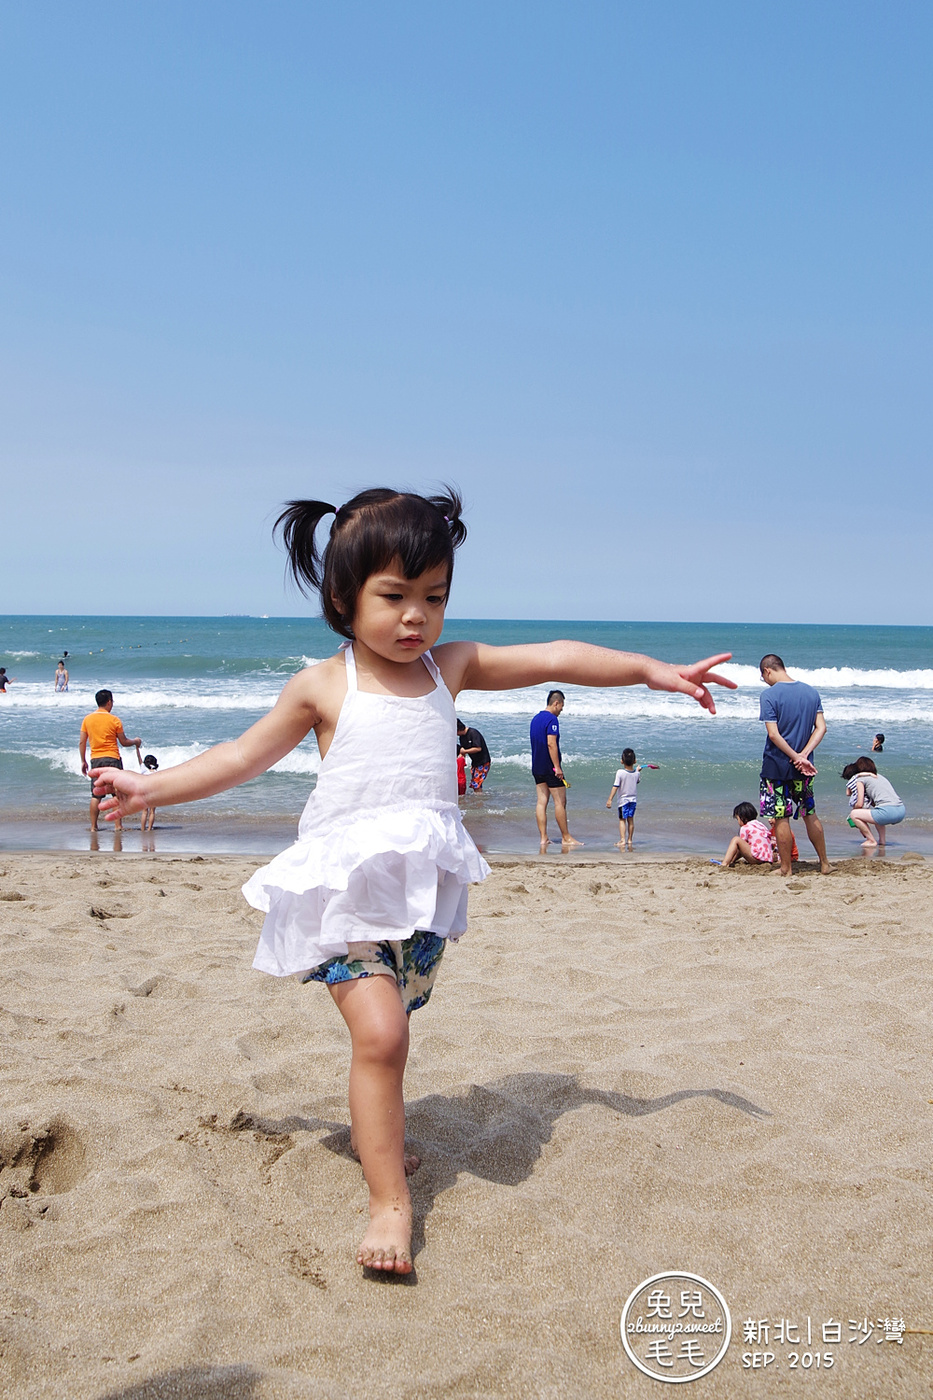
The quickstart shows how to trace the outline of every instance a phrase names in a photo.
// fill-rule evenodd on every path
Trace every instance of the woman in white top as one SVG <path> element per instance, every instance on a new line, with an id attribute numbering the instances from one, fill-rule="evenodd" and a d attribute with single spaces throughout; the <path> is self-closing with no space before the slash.
<path id="1" fill-rule="evenodd" d="M 862 756 L 856 762 L 856 780 L 857 803 L 851 810 L 850 817 L 864 836 L 863 846 L 884 848 L 886 844 L 886 826 L 900 824 L 906 816 L 906 808 L 889 781 L 878 773 L 873 759 Z M 871 835 L 868 823 L 875 825 L 878 835 L 877 842 Z"/>

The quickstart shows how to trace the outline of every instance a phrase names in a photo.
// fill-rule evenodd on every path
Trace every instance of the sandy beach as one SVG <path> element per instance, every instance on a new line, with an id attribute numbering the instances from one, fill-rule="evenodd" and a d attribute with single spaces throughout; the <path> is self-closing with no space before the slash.
<path id="1" fill-rule="evenodd" d="M 365 1279 L 353 1259 L 367 1208 L 361 1170 L 346 1154 L 348 1038 L 326 991 L 250 971 L 260 920 L 238 893 L 256 859 L 72 854 L 0 855 L 1 1013 L 5 1070 L 0 1107 L 0 1395 L 98 1400 L 282 1400 L 303 1397 L 654 1396 L 665 1391 L 635 1368 L 620 1344 L 620 1310 L 636 1285 L 665 1269 L 692 1272 L 715 1284 L 732 1310 L 733 1340 L 721 1363 L 689 1392 L 714 1397 L 787 1395 L 803 1386 L 822 1396 L 933 1396 L 930 1005 L 933 868 L 919 857 L 846 863 L 823 879 L 805 861 L 789 882 L 761 870 L 722 871 L 698 860 L 501 860 L 472 898 L 471 930 L 446 956 L 433 1001 L 415 1016 L 407 1090 L 409 1138 L 425 1162 L 414 1178 L 416 1272 L 408 1279 Z M 768 1323 L 767 1342 L 744 1342 L 745 1320 Z M 884 1318 L 906 1322 L 902 1343 L 884 1340 Z M 777 1342 L 782 1320 L 802 1342 Z"/>

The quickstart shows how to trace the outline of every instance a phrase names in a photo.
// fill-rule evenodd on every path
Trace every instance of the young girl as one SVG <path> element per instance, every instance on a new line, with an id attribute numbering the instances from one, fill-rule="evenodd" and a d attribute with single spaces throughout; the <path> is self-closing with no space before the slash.
<path id="1" fill-rule="evenodd" d="M 871 758 L 863 756 L 856 761 L 855 768 L 857 803 L 850 809 L 850 818 L 864 837 L 862 845 L 867 848 L 877 846 L 883 851 L 886 845 L 886 826 L 900 823 L 906 817 L 906 808 L 889 781 L 878 773 L 874 762 Z M 875 825 L 878 840 L 873 838 L 869 829 L 869 825 Z"/>
<path id="2" fill-rule="evenodd" d="M 289 679 L 275 707 L 236 741 L 222 744 L 177 767 L 148 775 L 106 768 L 94 775 L 108 821 L 140 810 L 211 796 L 266 771 L 314 730 L 322 759 L 317 784 L 300 821 L 298 842 L 253 875 L 244 888 L 247 901 L 267 913 L 254 966 L 272 974 L 325 983 L 349 1029 L 352 1050 L 350 1072 L 351 1147 L 359 1157 L 370 1192 L 370 1223 L 356 1257 L 363 1266 L 403 1274 L 411 1271 L 411 1202 L 405 1175 L 420 1164 L 404 1154 L 403 1076 L 408 1053 L 410 1012 L 428 1002 L 447 939 L 456 940 L 466 929 L 467 886 L 490 873 L 462 825 L 457 803 L 454 698 L 461 689 L 503 690 L 546 683 L 556 678 L 594 687 L 645 684 L 653 689 L 685 693 L 715 714 L 707 683 L 734 684 L 710 671 L 726 654 L 683 667 L 572 641 L 505 647 L 465 641 L 439 645 L 456 550 L 466 535 L 456 492 L 429 498 L 383 489 L 364 491 L 339 509 L 318 501 L 292 501 L 279 518 L 292 573 L 304 591 L 319 594 L 325 620 L 345 639 L 337 654 Z M 322 557 L 314 533 L 324 516 L 336 514 Z"/>
<path id="3" fill-rule="evenodd" d="M 735 864 L 740 858 L 754 865 L 771 865 L 774 858 L 774 852 L 772 844 L 772 834 L 768 826 L 759 819 L 757 810 L 750 802 L 742 802 L 733 809 L 733 817 L 739 824 L 739 834 L 732 838 L 721 863 L 724 868 Z"/>

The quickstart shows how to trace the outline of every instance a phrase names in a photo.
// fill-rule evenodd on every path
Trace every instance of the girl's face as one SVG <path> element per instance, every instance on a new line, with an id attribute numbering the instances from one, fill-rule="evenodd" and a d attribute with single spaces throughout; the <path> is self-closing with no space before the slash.
<path id="1" fill-rule="evenodd" d="M 406 579 L 397 560 L 384 571 L 370 576 L 359 592 L 353 622 L 353 631 L 358 641 L 384 659 L 403 664 L 418 659 L 438 641 L 443 627 L 448 581 L 446 566 L 431 569 L 414 579 Z"/>

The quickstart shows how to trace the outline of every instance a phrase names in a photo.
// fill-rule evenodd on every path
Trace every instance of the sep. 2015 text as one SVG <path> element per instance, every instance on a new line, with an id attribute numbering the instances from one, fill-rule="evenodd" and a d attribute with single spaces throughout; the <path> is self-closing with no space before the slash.
<path id="1" fill-rule="evenodd" d="M 833 1366 L 835 1358 L 832 1352 L 791 1352 L 787 1354 L 787 1361 L 790 1369 L 800 1368 L 805 1369 L 829 1369 Z M 769 1351 L 761 1352 L 743 1352 L 741 1357 L 743 1369 L 763 1369 L 771 1365 L 778 1359 L 776 1353 Z"/>

